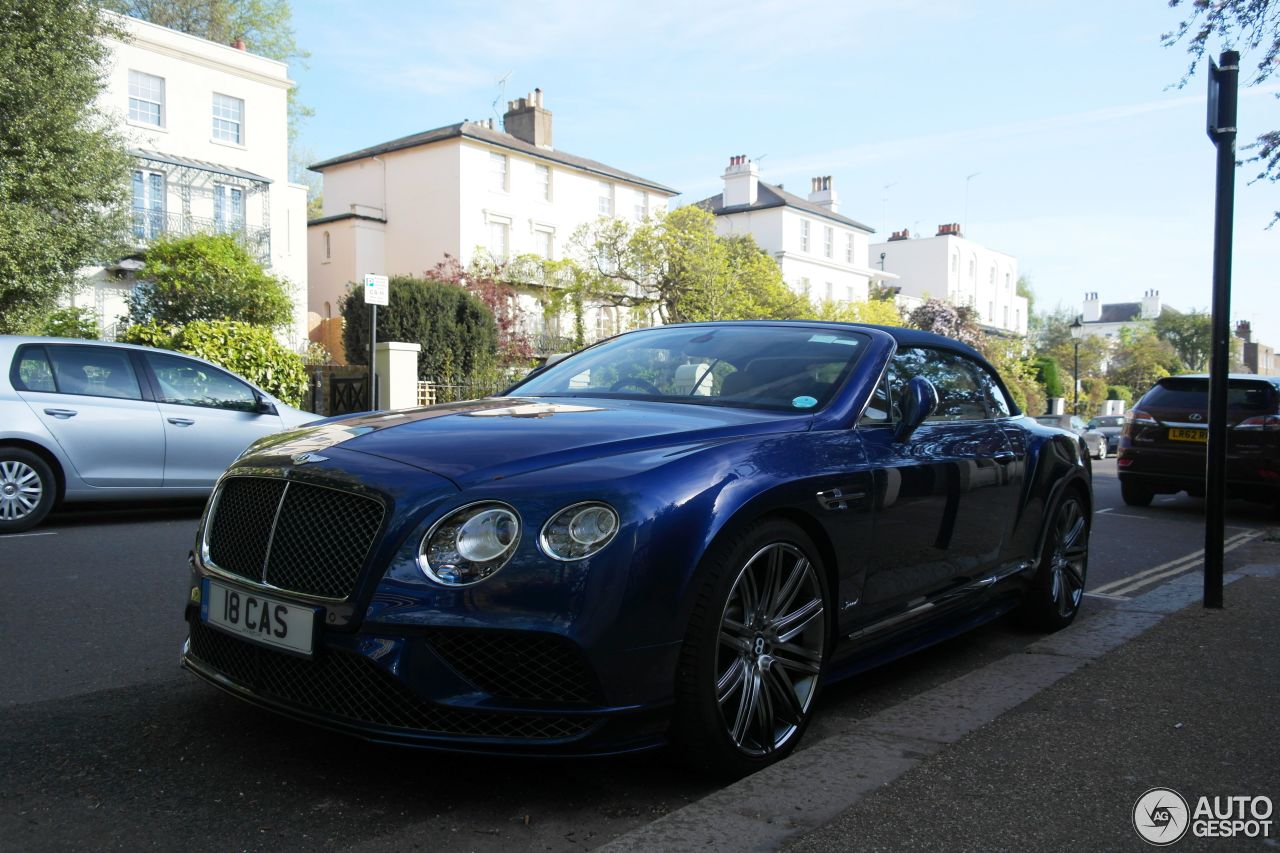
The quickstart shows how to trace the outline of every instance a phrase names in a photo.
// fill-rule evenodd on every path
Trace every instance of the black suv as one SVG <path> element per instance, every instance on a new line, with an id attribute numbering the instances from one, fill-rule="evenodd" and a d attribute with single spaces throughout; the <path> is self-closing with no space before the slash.
<path id="1" fill-rule="evenodd" d="M 1123 499 L 1129 505 L 1148 506 L 1154 494 L 1185 491 L 1196 497 L 1204 494 L 1208 416 L 1208 375 L 1190 375 L 1162 378 L 1126 414 L 1120 442 L 1118 469 Z M 1268 502 L 1280 499 L 1280 377 L 1232 374 L 1229 378 L 1228 409 L 1227 484 L 1228 496 Z"/>

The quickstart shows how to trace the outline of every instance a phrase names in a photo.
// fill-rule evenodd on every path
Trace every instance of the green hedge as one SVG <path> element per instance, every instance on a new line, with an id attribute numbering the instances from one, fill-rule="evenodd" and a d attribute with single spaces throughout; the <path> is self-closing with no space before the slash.
<path id="1" fill-rule="evenodd" d="M 1057 361 L 1050 357 L 1039 357 L 1035 362 L 1037 373 L 1037 379 L 1044 387 L 1047 398 L 1063 398 L 1063 386 L 1059 374 Z"/>
<path id="2" fill-rule="evenodd" d="M 280 345 L 269 328 L 236 321 L 194 321 L 183 327 L 166 327 L 155 323 L 135 324 L 118 337 L 121 341 L 177 351 L 202 358 L 241 376 L 289 405 L 301 406 L 306 387 L 307 377 L 302 357 Z"/>

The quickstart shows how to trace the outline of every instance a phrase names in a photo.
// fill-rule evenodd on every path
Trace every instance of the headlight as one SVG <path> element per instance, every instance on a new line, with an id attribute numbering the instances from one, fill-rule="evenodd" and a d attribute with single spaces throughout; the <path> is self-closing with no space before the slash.
<path id="1" fill-rule="evenodd" d="M 485 502 L 462 507 L 435 524 L 422 541 L 418 560 L 420 568 L 430 579 L 448 586 L 467 586 L 486 579 L 502 568 L 513 554 L 520 538 L 520 520 L 513 509 L 501 503 Z"/>
<path id="2" fill-rule="evenodd" d="M 571 561 L 583 559 L 603 549 L 612 539 L 620 527 L 620 520 L 616 511 L 605 503 L 587 502 L 566 507 L 551 518 L 543 528 L 540 538 L 541 548 L 547 556 L 560 561 Z"/>

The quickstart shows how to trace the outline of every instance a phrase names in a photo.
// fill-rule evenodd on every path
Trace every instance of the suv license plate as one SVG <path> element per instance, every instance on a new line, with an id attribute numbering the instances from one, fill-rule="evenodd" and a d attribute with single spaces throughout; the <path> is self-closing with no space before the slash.
<path id="1" fill-rule="evenodd" d="M 201 620 L 212 627 L 241 638 L 309 657 L 313 654 L 316 620 L 316 609 L 245 591 L 205 578 L 203 584 L 200 613 Z"/>
<path id="2" fill-rule="evenodd" d="M 1203 443 L 1207 443 L 1207 429 L 1198 429 L 1176 428 L 1170 427 L 1168 434 L 1169 439 L 1173 440 Z"/>

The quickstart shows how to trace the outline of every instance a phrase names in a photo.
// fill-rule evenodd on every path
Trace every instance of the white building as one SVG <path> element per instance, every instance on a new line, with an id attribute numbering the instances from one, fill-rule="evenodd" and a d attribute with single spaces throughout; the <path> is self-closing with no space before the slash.
<path id="1" fill-rule="evenodd" d="M 1121 329 L 1149 326 L 1164 313 L 1179 314 L 1177 310 L 1162 304 L 1158 289 L 1148 289 L 1139 302 L 1101 303 L 1097 292 L 1086 293 L 1083 301 L 1081 319 L 1084 326 L 1084 334 L 1113 340 L 1119 338 Z"/>
<path id="2" fill-rule="evenodd" d="M 1016 257 L 988 248 L 963 236 L 957 223 L 940 224 L 936 236 L 928 238 L 912 238 L 907 230 L 896 232 L 886 242 L 871 244 L 870 249 L 871 264 L 897 275 L 901 301 L 908 306 L 930 298 L 942 299 L 956 306 L 968 306 L 977 311 L 979 324 L 990 330 L 1026 335 L 1028 319 L 1027 298 L 1017 295 L 1018 263 Z"/>
<path id="3" fill-rule="evenodd" d="M 281 337 L 298 346 L 306 342 L 305 307 L 307 284 L 305 249 L 306 187 L 288 183 L 287 95 L 292 85 L 284 63 L 248 53 L 242 47 L 223 45 L 128 17 L 116 16 L 126 34 L 125 41 L 107 40 L 114 56 L 99 106 L 117 121 L 136 163 L 132 176 L 132 236 L 138 251 L 159 234 L 221 232 L 241 234 L 273 273 L 288 280 L 294 296 L 295 322 Z M 134 257 L 92 272 L 73 304 L 94 306 L 108 336 L 128 310 L 126 298 L 140 264 Z"/>
<path id="4" fill-rule="evenodd" d="M 866 301 L 870 280 L 890 277 L 868 267 L 868 242 L 873 229 L 838 212 L 838 199 L 829 176 L 813 179 L 807 199 L 760 180 L 757 165 L 744 156 L 733 156 L 724 174 L 724 192 L 697 203 L 715 215 L 717 233 L 723 236 L 748 234 L 777 260 L 784 280 L 794 291 L 815 300 Z"/>
<path id="5" fill-rule="evenodd" d="M 569 238 L 578 227 L 603 215 L 639 219 L 664 210 L 676 190 L 598 162 L 558 150 L 552 146 L 552 113 L 543 106 L 543 92 L 510 102 L 500 131 L 490 122 L 464 122 L 419 133 L 326 160 L 310 167 L 323 175 L 323 215 L 308 224 L 310 285 L 309 328 L 318 340 L 322 322 L 339 317 L 338 301 L 350 283 L 360 281 L 366 273 L 421 276 L 451 255 L 466 266 L 479 250 L 501 261 L 528 254 L 556 260 L 564 256 Z M 618 330 L 619 310 L 596 308 L 588 319 L 588 333 L 611 334 Z M 555 318 L 539 328 L 545 349 L 563 348 Z M 543 322 L 536 302 L 525 294 L 521 305 L 537 324 Z"/>

